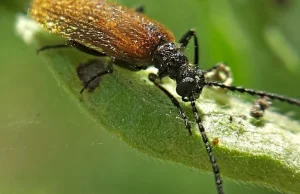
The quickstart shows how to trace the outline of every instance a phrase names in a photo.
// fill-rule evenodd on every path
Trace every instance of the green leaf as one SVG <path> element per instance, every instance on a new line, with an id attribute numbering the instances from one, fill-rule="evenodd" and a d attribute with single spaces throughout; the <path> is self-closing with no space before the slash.
<path id="1" fill-rule="evenodd" d="M 155 87 L 147 78 L 149 70 L 136 72 L 116 67 L 113 74 L 104 76 L 99 87 L 93 93 L 85 92 L 81 97 L 80 92 L 82 85 L 77 75 L 76 70 L 79 65 L 92 58 L 74 49 L 57 49 L 45 51 L 40 54 L 47 62 L 50 71 L 56 79 L 58 84 L 69 96 L 77 107 L 102 128 L 108 130 L 134 148 L 153 157 L 199 169 L 203 171 L 211 172 L 211 165 L 191 112 L 189 103 L 181 103 L 188 115 L 192 123 L 194 135 L 189 136 L 182 119 L 178 116 L 178 111 L 167 96 Z M 281 192 L 296 193 L 300 190 L 300 145 L 300 127 L 299 123 L 290 119 L 286 116 L 275 112 L 272 108 L 267 110 L 263 120 L 257 120 L 249 116 L 251 104 L 239 100 L 238 96 L 213 90 L 205 89 L 201 97 L 196 103 L 201 115 L 210 142 L 215 138 L 219 139 L 220 143 L 212 148 L 217 160 L 223 177 L 254 184 L 281 191 Z M 50 45 L 63 43 L 63 39 L 38 29 L 32 21 L 19 16 L 18 23 L 20 35 L 35 49 L 43 45 Z M 163 79 L 164 85 L 176 98 L 180 99 L 174 90 L 174 82 L 168 79 Z M 223 186 L 226 187 L 226 179 Z"/>

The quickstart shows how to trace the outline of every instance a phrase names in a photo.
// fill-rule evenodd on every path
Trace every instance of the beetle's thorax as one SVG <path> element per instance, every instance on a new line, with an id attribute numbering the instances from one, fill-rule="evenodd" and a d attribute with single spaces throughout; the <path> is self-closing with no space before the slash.
<path id="1" fill-rule="evenodd" d="M 175 43 L 169 42 L 171 43 L 167 43 L 160 45 L 154 53 L 153 58 L 154 64 L 155 62 L 155 66 L 159 71 L 159 76 L 162 77 L 168 76 L 172 79 L 176 79 L 176 77 L 181 66 L 188 64 L 188 60 L 186 56 L 181 52 L 180 47 L 178 47 Z"/>
<path id="2" fill-rule="evenodd" d="M 153 56 L 154 66 L 159 70 L 157 75 L 161 78 L 167 76 L 175 80 L 177 85 L 176 92 L 181 96 L 184 101 L 188 101 L 192 96 L 193 100 L 198 98 L 205 84 L 204 72 L 200 70 L 196 67 L 189 64 L 189 62 L 187 58 L 182 51 L 181 48 L 174 43 L 166 43 L 159 46 L 155 52 Z"/>

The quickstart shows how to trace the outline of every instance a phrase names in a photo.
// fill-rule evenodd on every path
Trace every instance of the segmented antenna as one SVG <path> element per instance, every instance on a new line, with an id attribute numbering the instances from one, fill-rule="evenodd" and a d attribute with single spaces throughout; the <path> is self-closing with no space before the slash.
<path id="1" fill-rule="evenodd" d="M 227 89 L 234 92 L 235 91 L 242 93 L 246 93 L 255 96 L 255 95 L 263 97 L 266 96 L 273 100 L 277 100 L 291 104 L 295 105 L 300 106 L 300 100 L 292 98 L 290 98 L 280 95 L 263 91 L 258 91 L 251 89 L 245 88 L 238 86 L 228 86 L 221 83 L 210 81 L 209 82 L 205 82 L 205 85 L 208 86 L 216 86 L 225 89 Z"/>
<path id="2" fill-rule="evenodd" d="M 192 109 L 193 112 L 198 126 L 199 131 L 202 137 L 203 142 L 205 145 L 206 150 L 209 156 L 210 161 L 212 165 L 212 168 L 214 173 L 216 186 L 219 194 L 224 194 L 223 188 L 222 185 L 222 181 L 221 179 L 219 167 L 218 168 L 217 162 L 212 151 L 212 148 L 209 142 L 205 132 L 204 126 L 202 125 L 202 121 L 198 113 L 194 99 L 191 98 L 190 101 Z"/>

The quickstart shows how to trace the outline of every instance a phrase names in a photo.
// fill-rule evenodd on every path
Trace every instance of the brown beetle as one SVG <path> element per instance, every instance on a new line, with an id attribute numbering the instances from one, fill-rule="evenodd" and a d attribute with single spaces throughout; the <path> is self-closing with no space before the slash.
<path id="1" fill-rule="evenodd" d="M 31 6 L 30 13 L 31 17 L 41 24 L 52 33 L 59 34 L 68 39 L 66 44 L 46 46 L 37 51 L 40 51 L 52 48 L 69 47 L 74 47 L 82 51 L 95 56 L 108 56 L 112 58 L 112 62 L 111 66 L 104 71 L 99 73 L 86 83 L 82 91 L 88 88 L 89 84 L 99 77 L 106 74 L 113 72 L 113 64 L 118 64 L 124 67 L 137 70 L 146 68 L 153 64 L 158 70 L 158 74 L 149 73 L 149 79 L 170 98 L 173 103 L 178 109 L 181 116 L 184 120 L 185 126 L 190 134 L 192 134 L 190 124 L 187 117 L 176 98 L 171 95 L 167 90 L 160 85 L 160 79 L 167 76 L 176 81 L 176 93 L 186 102 L 190 102 L 198 127 L 212 166 L 218 193 L 222 194 L 224 193 L 219 169 L 210 144 L 207 137 L 195 104 L 195 100 L 199 98 L 203 88 L 206 86 L 215 86 L 242 93 L 247 93 L 251 95 L 266 96 L 270 98 L 293 104 L 300 106 L 300 100 L 285 97 L 280 95 L 233 86 L 228 86 L 224 84 L 213 81 L 209 81 L 205 79 L 205 74 L 218 68 L 218 65 L 206 70 L 199 69 L 198 64 L 198 40 L 194 30 L 190 30 L 185 33 L 177 45 L 171 32 L 162 25 L 156 21 L 151 19 L 140 13 L 141 9 L 137 10 L 130 9 L 104 0 L 34 0 Z M 183 52 L 192 37 L 194 41 L 194 60 L 192 65 Z"/>

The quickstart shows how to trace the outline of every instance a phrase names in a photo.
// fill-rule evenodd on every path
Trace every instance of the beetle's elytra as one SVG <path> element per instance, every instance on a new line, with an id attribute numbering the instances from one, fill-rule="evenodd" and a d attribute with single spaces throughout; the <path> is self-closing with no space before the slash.
<path id="1" fill-rule="evenodd" d="M 167 30 L 164 26 L 155 21 L 150 19 L 134 10 L 107 1 L 91 0 L 37 0 L 32 3 L 30 14 L 34 19 L 40 23 L 51 32 L 62 35 L 65 38 L 74 40 L 77 42 L 99 51 L 104 51 L 108 56 L 112 56 L 135 66 L 146 66 L 151 62 L 153 53 L 161 43 L 162 40 L 169 42 L 173 42 L 174 38 L 171 32 Z"/>

